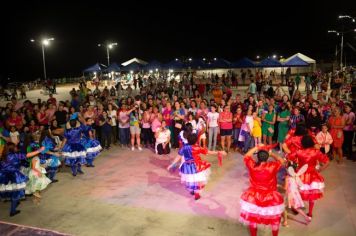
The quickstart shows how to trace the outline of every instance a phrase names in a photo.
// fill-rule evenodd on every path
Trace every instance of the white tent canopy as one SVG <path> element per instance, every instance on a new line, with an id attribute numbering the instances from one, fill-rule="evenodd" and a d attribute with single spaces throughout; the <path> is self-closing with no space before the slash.
<path id="1" fill-rule="evenodd" d="M 144 65 L 146 65 L 149 63 L 145 61 L 137 58 L 133 58 L 129 60 L 125 62 L 124 62 L 120 65 L 125 66 L 126 66 L 134 62 Z"/>
<path id="2" fill-rule="evenodd" d="M 297 56 L 304 61 L 310 64 L 315 64 L 316 62 L 315 60 L 301 53 L 297 53 L 284 60 L 285 62 L 288 61 Z"/>

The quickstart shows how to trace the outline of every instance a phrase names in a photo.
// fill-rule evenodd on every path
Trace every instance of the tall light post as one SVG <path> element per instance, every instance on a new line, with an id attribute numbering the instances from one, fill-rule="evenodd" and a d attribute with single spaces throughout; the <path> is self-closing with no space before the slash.
<path id="1" fill-rule="evenodd" d="M 106 47 L 107 57 L 107 62 L 109 67 L 110 63 L 110 49 L 114 48 L 113 47 L 118 45 L 116 42 L 114 43 L 102 44 L 98 44 L 98 48 L 99 47 L 105 46 Z"/>
<path id="2" fill-rule="evenodd" d="M 343 66 L 343 59 L 344 41 L 344 34 L 351 32 L 356 32 L 356 29 L 349 30 L 345 30 L 343 24 L 341 31 L 333 30 L 328 30 L 328 33 L 334 33 L 338 36 L 341 35 L 340 52 L 340 70 L 342 70 Z M 349 19 L 353 22 L 351 23 L 355 23 L 355 18 L 352 17 L 348 15 L 340 15 L 339 14 L 338 19 Z"/>
<path id="3" fill-rule="evenodd" d="M 46 71 L 45 54 L 45 47 L 48 46 L 49 46 L 50 42 L 54 40 L 54 38 L 45 38 L 40 41 L 42 51 L 43 67 L 44 79 L 46 80 L 47 78 Z M 33 39 L 29 40 L 33 43 L 37 41 Z"/>

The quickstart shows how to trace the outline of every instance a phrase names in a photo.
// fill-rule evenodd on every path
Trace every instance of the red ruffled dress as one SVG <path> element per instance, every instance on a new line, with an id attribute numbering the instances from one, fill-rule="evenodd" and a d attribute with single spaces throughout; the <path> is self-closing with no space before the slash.
<path id="1" fill-rule="evenodd" d="M 329 162 L 328 157 L 319 150 L 312 148 L 307 149 L 299 150 L 295 152 L 288 155 L 288 159 L 295 162 L 298 162 L 298 167 L 297 171 L 306 164 L 308 164 L 308 168 L 306 172 L 299 177 L 303 183 L 303 185 L 299 187 L 300 192 L 301 196 L 304 201 L 315 200 L 320 199 L 323 195 L 323 191 L 325 186 L 324 179 L 321 175 L 316 169 L 316 165 L 320 162 L 325 164 Z"/>
<path id="2" fill-rule="evenodd" d="M 257 166 L 255 160 L 250 156 L 245 156 L 244 160 L 250 175 L 250 187 L 241 195 L 240 204 L 241 206 L 240 221 L 246 224 L 256 226 L 257 224 L 261 224 L 275 226 L 280 224 L 281 216 L 285 208 L 283 197 L 277 190 L 277 172 L 281 167 L 281 163 L 276 161 L 268 162 L 264 162 Z"/>
<path id="3" fill-rule="evenodd" d="M 303 136 L 289 136 L 285 141 L 286 144 L 288 148 L 291 152 L 292 153 L 298 150 L 302 149 L 301 140 Z"/>

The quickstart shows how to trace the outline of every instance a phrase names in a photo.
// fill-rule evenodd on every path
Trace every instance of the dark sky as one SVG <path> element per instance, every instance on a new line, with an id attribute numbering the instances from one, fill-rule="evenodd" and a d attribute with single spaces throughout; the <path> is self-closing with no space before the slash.
<path id="1" fill-rule="evenodd" d="M 43 77 L 41 45 L 30 43 L 30 38 L 38 39 L 45 36 L 54 37 L 55 41 L 46 49 L 46 61 L 48 77 L 55 78 L 69 76 L 78 76 L 84 68 L 98 62 L 106 64 L 106 51 L 96 46 L 99 42 L 115 41 L 119 44 L 110 54 L 111 60 L 120 63 L 133 57 L 137 57 L 149 61 L 155 59 L 165 63 L 177 57 L 221 57 L 233 61 L 245 56 L 255 59 L 256 55 L 266 56 L 274 54 L 288 56 L 298 52 L 304 53 L 315 59 L 332 59 L 336 44 L 341 41 L 336 36 L 325 33 L 327 30 L 337 26 L 337 15 L 342 14 L 350 14 L 356 17 L 356 5 L 354 1 L 346 2 L 338 1 L 332 5 L 322 1 L 291 1 L 260 3 L 256 1 L 247 1 L 243 6 L 221 1 L 211 3 L 192 1 L 166 1 L 166 3 L 141 3 L 137 1 L 129 1 L 130 5 L 120 5 L 119 0 L 112 3 L 106 1 L 74 3 L 60 1 L 56 4 L 43 1 L 30 1 L 26 3 L 17 2 L 11 6 L 4 8 L 1 16 L 2 32 L 2 57 L 5 62 L 5 68 L 0 72 L 2 79 L 9 77 L 18 80 L 27 80 Z M 356 47 L 356 41 L 351 34 L 344 39 Z M 351 49 L 344 52 L 351 54 Z"/>

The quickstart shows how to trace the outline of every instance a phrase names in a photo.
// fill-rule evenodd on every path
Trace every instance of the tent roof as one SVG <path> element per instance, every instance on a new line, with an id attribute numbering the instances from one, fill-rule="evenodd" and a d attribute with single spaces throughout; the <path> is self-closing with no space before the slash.
<path id="1" fill-rule="evenodd" d="M 231 67 L 234 68 L 252 68 L 256 67 L 256 65 L 253 61 L 248 58 L 245 57 L 238 61 L 231 64 Z"/>
<path id="2" fill-rule="evenodd" d="M 204 60 L 200 59 L 192 59 L 190 62 L 189 60 L 187 64 L 186 62 L 186 66 L 187 68 L 196 69 L 202 69 L 207 68 L 207 65 Z"/>
<path id="3" fill-rule="evenodd" d="M 129 60 L 125 62 L 124 62 L 120 65 L 125 66 L 126 66 L 134 62 L 138 63 L 139 64 L 144 65 L 149 64 L 145 61 L 137 58 L 133 58 Z"/>
<path id="4" fill-rule="evenodd" d="M 173 60 L 173 61 L 166 63 L 164 66 L 165 69 L 182 69 L 184 68 L 184 64 L 181 61 L 177 60 Z"/>
<path id="5" fill-rule="evenodd" d="M 316 62 L 315 60 L 301 53 L 297 53 L 293 55 L 285 60 L 286 61 L 287 61 L 297 56 L 304 61 L 310 64 L 315 64 Z"/>
<path id="6" fill-rule="evenodd" d="M 102 70 L 102 68 L 101 68 L 99 63 L 97 63 L 83 70 L 83 73 L 89 73 L 98 72 Z M 104 65 L 100 65 L 103 67 L 104 67 Z"/>
<path id="7" fill-rule="evenodd" d="M 230 62 L 224 59 L 220 58 L 216 59 L 214 59 L 209 65 L 208 67 L 211 68 L 230 68 L 231 64 Z"/>
<path id="8" fill-rule="evenodd" d="M 258 64 L 256 65 L 259 67 L 282 67 L 283 65 L 282 63 L 275 59 L 271 58 L 267 58 L 263 60 Z"/>
<path id="9" fill-rule="evenodd" d="M 119 72 L 120 70 L 120 66 L 116 63 L 114 62 L 113 64 L 112 62 L 108 68 L 107 67 L 105 71 L 108 72 Z"/>
<path id="10" fill-rule="evenodd" d="M 161 64 L 159 61 L 154 60 L 150 62 L 146 65 L 144 67 L 145 70 L 151 70 L 160 69 L 162 65 Z"/>
<path id="11" fill-rule="evenodd" d="M 303 60 L 298 56 L 295 56 L 288 60 L 284 61 L 283 65 L 285 66 L 292 67 L 298 67 L 309 66 L 309 63 Z"/>
<path id="12" fill-rule="evenodd" d="M 140 64 L 136 62 L 133 62 L 129 64 L 128 65 L 123 67 L 122 70 L 123 71 L 129 72 L 130 71 L 138 71 L 142 69 L 142 64 Z"/>

